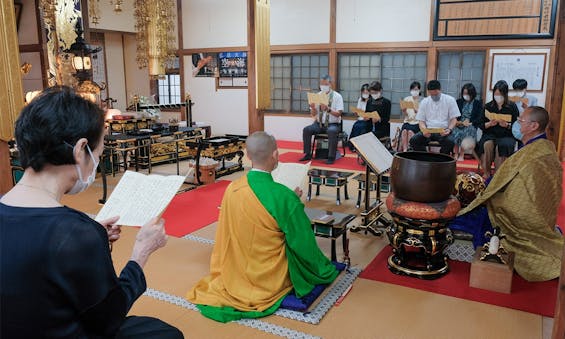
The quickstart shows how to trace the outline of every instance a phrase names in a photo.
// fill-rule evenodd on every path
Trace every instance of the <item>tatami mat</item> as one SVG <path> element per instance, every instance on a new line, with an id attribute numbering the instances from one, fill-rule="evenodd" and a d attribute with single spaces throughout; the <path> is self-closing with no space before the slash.
<path id="1" fill-rule="evenodd" d="M 394 285 L 357 278 L 350 293 L 338 307 L 333 307 L 317 326 L 276 316 L 259 319 L 262 323 L 279 325 L 306 334 L 326 338 L 523 338 L 533 339 L 550 337 L 552 319 L 546 317 L 542 327 L 542 316 L 450 297 Z M 145 269 L 149 287 L 181 297 L 201 278 L 208 272 L 212 245 L 184 239 L 171 238 L 166 247 L 156 252 L 150 259 Z M 133 307 L 131 313 L 158 317 L 180 328 L 187 338 L 272 338 L 276 336 L 235 323 L 221 324 L 208 319 L 196 312 L 142 295 Z M 351 265 L 364 268 L 389 241 L 370 235 L 349 233 Z M 357 198 L 356 181 L 349 185 L 350 200 L 342 200 L 342 206 L 335 206 L 335 188 L 322 187 L 320 196 L 305 204 L 309 207 L 357 214 L 361 210 L 354 207 Z M 98 177 L 95 184 L 87 191 L 76 196 L 65 196 L 64 203 L 87 213 L 96 214 L 100 208 L 98 201 L 101 196 L 101 181 Z M 137 229 L 124 227 L 121 239 L 116 243 L 112 254 L 118 274 L 130 256 Z M 206 239 L 214 239 L 216 222 L 191 234 Z M 155 167 L 159 174 L 176 174 L 176 166 L 172 164 Z M 325 254 L 330 255 L 330 239 L 317 238 L 318 243 Z M 234 181 L 245 172 L 240 172 L 221 178 Z M 337 242 L 337 257 L 341 260 L 343 254 L 340 238 Z M 109 179 L 110 191 L 122 175 Z M 360 217 L 350 224 L 360 225 Z M 187 165 L 184 161 L 181 165 L 181 173 Z M 247 168 L 251 165 L 244 159 Z"/>

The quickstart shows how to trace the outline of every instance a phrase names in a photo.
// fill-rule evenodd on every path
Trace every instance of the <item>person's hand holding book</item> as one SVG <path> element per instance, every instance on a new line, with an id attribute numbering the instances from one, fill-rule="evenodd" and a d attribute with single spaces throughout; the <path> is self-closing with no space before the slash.
<path id="1" fill-rule="evenodd" d="M 143 268 L 151 254 L 158 249 L 165 246 L 167 242 L 167 238 L 164 227 L 165 220 L 158 217 L 154 217 L 147 223 L 141 227 L 136 237 L 136 241 L 133 248 L 132 255 L 130 260 L 134 261 L 140 265 Z"/>

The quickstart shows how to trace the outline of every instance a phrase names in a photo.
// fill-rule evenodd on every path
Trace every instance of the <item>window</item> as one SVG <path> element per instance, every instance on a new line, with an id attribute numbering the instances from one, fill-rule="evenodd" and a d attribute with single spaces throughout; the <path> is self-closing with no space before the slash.
<path id="1" fill-rule="evenodd" d="M 320 77 L 328 73 L 328 55 L 324 54 L 301 54 L 297 55 L 271 55 L 271 109 L 276 111 L 297 112 L 308 112 L 307 92 L 319 92 L 319 81 Z"/>
<path id="2" fill-rule="evenodd" d="M 180 74 L 166 74 L 163 79 L 158 79 L 158 92 L 159 104 L 177 104 L 181 102 L 180 85 Z"/>
<path id="3" fill-rule="evenodd" d="M 477 91 L 477 97 L 481 99 L 483 91 L 483 82 L 485 55 L 483 50 L 478 52 L 440 52 L 438 58 L 438 79 L 441 83 L 442 87 L 442 92 L 450 95 L 455 98 L 459 98 L 462 86 L 467 83 L 472 83 L 475 87 Z"/>
<path id="4" fill-rule="evenodd" d="M 339 87 L 338 91 L 343 95 L 345 111 L 350 111 L 350 106 L 356 106 L 359 97 L 361 85 L 365 83 L 370 83 L 374 81 L 380 81 L 383 87 L 383 96 L 392 101 L 391 118 L 401 118 L 401 113 L 399 103 L 401 99 L 408 95 L 410 84 L 414 81 L 418 81 L 424 86 L 426 77 L 427 53 L 340 53 L 338 57 L 339 70 L 338 75 Z"/>

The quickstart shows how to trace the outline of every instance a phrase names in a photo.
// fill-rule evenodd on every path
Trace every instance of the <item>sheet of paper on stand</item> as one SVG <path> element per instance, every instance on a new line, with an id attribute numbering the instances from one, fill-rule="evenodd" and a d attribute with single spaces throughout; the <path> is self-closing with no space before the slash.
<path id="1" fill-rule="evenodd" d="M 323 214 L 316 218 L 312 219 L 312 222 L 320 224 L 329 224 L 335 220 L 335 218 L 333 215 L 329 214 Z"/>
<path id="2" fill-rule="evenodd" d="M 327 105 L 328 105 L 329 101 L 329 96 L 325 93 L 307 93 L 308 99 L 308 103 L 311 104 L 322 105 L 320 104 Z"/>
<path id="3" fill-rule="evenodd" d="M 94 220 L 99 221 L 116 216 L 121 216 L 117 224 L 125 226 L 141 226 L 148 222 L 151 218 L 161 215 L 185 180 L 185 176 L 180 176 L 172 175 L 168 176 L 152 175 L 146 175 L 136 172 L 130 171 L 126 171 L 109 198 Z"/>
<path id="4" fill-rule="evenodd" d="M 307 182 L 308 173 L 310 166 L 310 162 L 305 164 L 293 163 L 279 163 L 276 169 L 271 172 L 274 181 L 284 185 L 293 190 L 298 187 L 304 190 Z"/>
<path id="5" fill-rule="evenodd" d="M 354 146 L 367 162 L 370 167 L 378 174 L 385 172 L 392 166 L 393 156 L 388 150 L 378 139 L 372 132 L 370 132 L 351 139 L 350 140 Z"/>
<path id="6" fill-rule="evenodd" d="M 512 116 L 508 114 L 506 114 L 492 113 L 487 110 L 485 110 L 485 116 L 490 120 L 499 120 L 507 122 L 512 122 Z"/>

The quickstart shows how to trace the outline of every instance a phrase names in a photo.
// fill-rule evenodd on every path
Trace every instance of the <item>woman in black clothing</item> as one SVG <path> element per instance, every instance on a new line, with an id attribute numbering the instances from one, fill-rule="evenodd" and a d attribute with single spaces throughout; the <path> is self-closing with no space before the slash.
<path id="1" fill-rule="evenodd" d="M 54 87 L 46 90 L 24 108 L 16 123 L 15 135 L 21 162 L 26 171 L 18 184 L 0 199 L 0 317 L 0 338 L 124 338 L 183 338 L 182 333 L 175 328 L 157 319 L 146 317 L 126 317 L 133 303 L 146 289 L 145 277 L 142 269 L 151 253 L 166 244 L 163 221 L 155 218 L 141 228 L 137 234 L 130 261 L 126 265 L 118 278 L 115 273 L 108 244 L 119 238 L 118 216 L 98 223 L 83 213 L 61 205 L 61 199 L 64 194 L 75 194 L 85 190 L 94 180 L 99 157 L 103 150 L 104 113 L 94 104 L 80 97 L 67 87 Z"/>
<path id="2" fill-rule="evenodd" d="M 374 133 L 376 137 L 380 139 L 386 137 L 390 137 L 390 123 L 389 123 L 391 111 L 391 102 L 387 99 L 382 96 L 382 84 L 378 81 L 373 81 L 369 87 L 370 97 L 366 107 L 366 112 L 373 112 L 377 111 L 381 119 L 373 119 L 374 127 L 373 133 Z"/>
<path id="3" fill-rule="evenodd" d="M 357 121 L 354 123 L 350 135 L 350 139 L 366 133 L 371 132 L 373 128 L 372 123 L 368 117 L 367 119 L 360 117 L 358 117 Z M 360 91 L 361 96 L 358 100 L 356 108 L 360 109 L 365 111 L 370 96 L 369 89 L 369 84 L 363 84 Z M 354 145 L 349 141 L 349 147 L 352 152 L 354 151 Z"/>
<path id="4" fill-rule="evenodd" d="M 517 120 L 519 113 L 517 105 L 508 99 L 508 85 L 504 80 L 500 80 L 495 84 L 493 92 L 493 100 L 485 105 L 485 110 L 481 115 L 479 127 L 484 131 L 478 145 L 477 152 L 481 159 L 481 164 L 483 171 L 483 175 L 486 179 L 491 176 L 491 164 L 495 159 L 495 168 L 498 168 L 506 158 L 513 154 L 516 145 L 516 141 L 513 136 L 511 129 L 512 124 Z M 485 111 L 495 113 L 509 115 L 511 122 L 507 122 L 503 120 L 490 120 L 485 115 Z M 497 152 L 499 157 L 494 157 Z"/>

